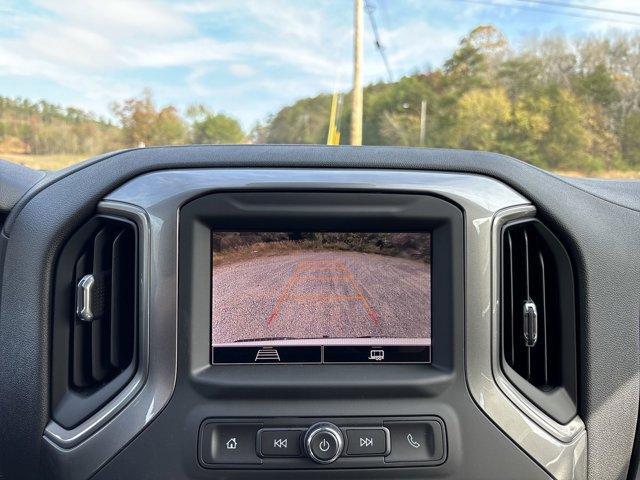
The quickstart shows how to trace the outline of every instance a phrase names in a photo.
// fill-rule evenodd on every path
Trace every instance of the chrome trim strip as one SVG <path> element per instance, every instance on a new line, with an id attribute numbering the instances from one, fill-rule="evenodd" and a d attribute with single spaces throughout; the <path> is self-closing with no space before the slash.
<path id="1" fill-rule="evenodd" d="M 77 429 L 72 442 L 52 421 L 47 427 L 45 438 L 53 449 L 68 448 L 64 465 L 56 465 L 71 478 L 87 477 L 105 463 L 152 420 L 168 402 L 175 384 L 176 369 L 178 216 L 180 207 L 200 195 L 227 190 L 335 190 L 421 193 L 441 196 L 459 205 L 465 212 L 466 297 L 465 326 L 466 375 L 469 391 L 480 409 L 519 446 L 556 478 L 586 478 L 586 433 L 583 422 L 577 418 L 566 426 L 559 425 L 541 412 L 506 381 L 496 361 L 497 317 L 496 263 L 498 259 L 495 234 L 498 223 L 514 216 L 533 215 L 535 210 L 525 198 L 499 181 L 479 175 L 423 171 L 348 169 L 223 168 L 219 169 L 193 169 L 157 171 L 134 178 L 107 196 L 100 206 L 101 210 L 116 214 L 127 213 L 144 217 L 148 236 L 145 242 L 146 275 L 143 284 L 146 322 L 154 327 L 148 330 L 149 350 L 148 379 L 140 391 L 129 394 L 136 399 L 117 397 L 95 417 Z"/>

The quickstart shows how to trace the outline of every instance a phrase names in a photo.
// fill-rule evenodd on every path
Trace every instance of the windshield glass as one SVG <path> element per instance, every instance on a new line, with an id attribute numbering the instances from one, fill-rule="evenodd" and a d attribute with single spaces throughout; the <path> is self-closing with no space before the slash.
<path id="1" fill-rule="evenodd" d="M 614 178 L 640 178 L 640 7 L 635 0 L 340 0 L 307 2 L 270 0 L 161 2 L 148 0 L 87 1 L 83 0 L 0 0 L 0 157 L 39 169 L 58 169 L 110 150 L 158 145 L 194 143 L 295 143 L 389 145 L 462 148 L 500 152 L 559 173 Z"/>

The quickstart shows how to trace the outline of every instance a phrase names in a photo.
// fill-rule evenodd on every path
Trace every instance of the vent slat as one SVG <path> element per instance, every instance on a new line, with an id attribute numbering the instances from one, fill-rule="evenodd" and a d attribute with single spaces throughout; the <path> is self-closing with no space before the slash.
<path id="1" fill-rule="evenodd" d="M 134 236 L 130 230 L 123 229 L 116 236 L 113 242 L 112 257 L 111 263 L 112 267 L 111 286 L 110 361 L 111 365 L 118 368 L 124 368 L 131 360 L 134 333 L 133 328 L 135 311 L 129 307 L 135 303 L 135 274 L 134 267 L 135 253 Z"/>
<path id="2" fill-rule="evenodd" d="M 515 327 L 514 323 L 515 321 L 514 298 L 514 284 L 513 280 L 514 276 L 513 265 L 513 241 L 510 232 L 507 232 L 507 253 L 508 251 L 507 259 L 508 285 L 507 291 L 508 293 L 508 300 L 505 302 L 508 309 L 507 314 L 508 321 L 506 323 L 508 330 L 506 333 L 507 338 L 510 338 L 510 347 L 508 350 L 510 354 L 509 361 L 512 365 L 515 363 Z"/>
<path id="3" fill-rule="evenodd" d="M 542 356 L 544 361 L 543 370 L 544 375 L 543 380 L 545 385 L 549 385 L 549 356 L 547 336 L 547 320 L 546 297 L 547 284 L 546 279 L 547 273 L 545 269 L 545 264 L 544 257 L 540 251 L 538 257 L 540 265 L 542 283 L 541 298 L 541 307 L 538 312 L 539 319 L 541 319 L 540 326 L 541 324 L 543 347 L 543 354 Z"/>
<path id="4" fill-rule="evenodd" d="M 108 361 L 109 351 L 109 312 L 105 311 L 102 315 L 91 322 L 91 332 L 92 336 L 91 353 L 91 364 L 92 376 L 95 382 L 102 383 L 109 374 L 109 369 L 110 365 Z M 103 228 L 97 232 L 94 238 L 93 257 L 93 274 L 97 280 L 98 287 L 97 291 L 99 304 L 103 304 L 104 300 L 103 296 L 108 287 L 102 283 L 106 280 L 105 271 L 110 268 L 111 250 L 112 248 L 110 232 L 108 228 Z"/>
<path id="5" fill-rule="evenodd" d="M 518 230 L 514 229 L 511 233 L 511 269 L 510 282 L 512 286 L 510 316 L 510 322 L 513 326 L 512 335 L 512 342 L 510 346 L 514 351 L 512 366 L 525 377 L 529 377 L 529 356 L 526 348 L 521 348 L 524 341 L 524 327 L 522 314 L 523 308 L 523 304 L 528 297 L 526 277 L 527 265 L 527 261 L 525 253 L 526 249 L 526 243 L 522 230 Z"/>
<path id="6" fill-rule="evenodd" d="M 530 258 L 529 237 L 525 228 L 522 233 L 523 234 L 525 270 L 524 269 L 525 291 L 525 296 L 524 301 L 529 301 L 531 298 L 531 286 L 530 279 L 531 275 Z M 526 348 L 524 349 L 526 360 L 526 377 L 530 382 L 532 375 L 532 367 L 531 348 Z M 522 338 L 524 338 L 524 323 L 523 326 L 523 333 Z"/>

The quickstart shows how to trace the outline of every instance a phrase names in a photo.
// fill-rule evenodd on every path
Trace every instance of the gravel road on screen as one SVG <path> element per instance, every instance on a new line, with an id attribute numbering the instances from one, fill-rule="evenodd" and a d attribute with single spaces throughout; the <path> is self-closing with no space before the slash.
<path id="1" fill-rule="evenodd" d="M 270 338 L 342 338 L 367 337 L 430 338 L 431 292 L 430 266 L 420 261 L 366 253 L 318 251 L 298 251 L 288 254 L 253 258 L 215 267 L 213 273 L 213 318 L 212 339 L 214 344 Z"/>

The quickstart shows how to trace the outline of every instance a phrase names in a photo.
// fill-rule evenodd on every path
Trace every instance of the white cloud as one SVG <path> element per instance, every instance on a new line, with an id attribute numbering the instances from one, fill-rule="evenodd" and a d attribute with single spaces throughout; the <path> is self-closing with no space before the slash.
<path id="1" fill-rule="evenodd" d="M 238 77 L 249 77 L 254 76 L 256 72 L 254 68 L 247 64 L 236 63 L 229 66 L 229 71 L 234 75 Z"/>
<path id="2" fill-rule="evenodd" d="M 229 45 L 221 43 L 211 38 L 197 38 L 182 41 L 168 42 L 151 45 L 134 45 L 123 49 L 123 60 L 125 65 L 131 67 L 149 67 L 156 68 L 197 65 L 213 61 L 227 61 L 233 59 L 235 49 Z"/>
<path id="3" fill-rule="evenodd" d="M 96 30 L 110 36 L 141 37 L 147 36 L 158 37 L 168 37 L 193 33 L 192 25 L 172 7 L 172 3 L 146 0 L 36 0 L 36 4 L 42 8 L 54 14 L 67 24 L 81 25 L 88 30 Z"/>

